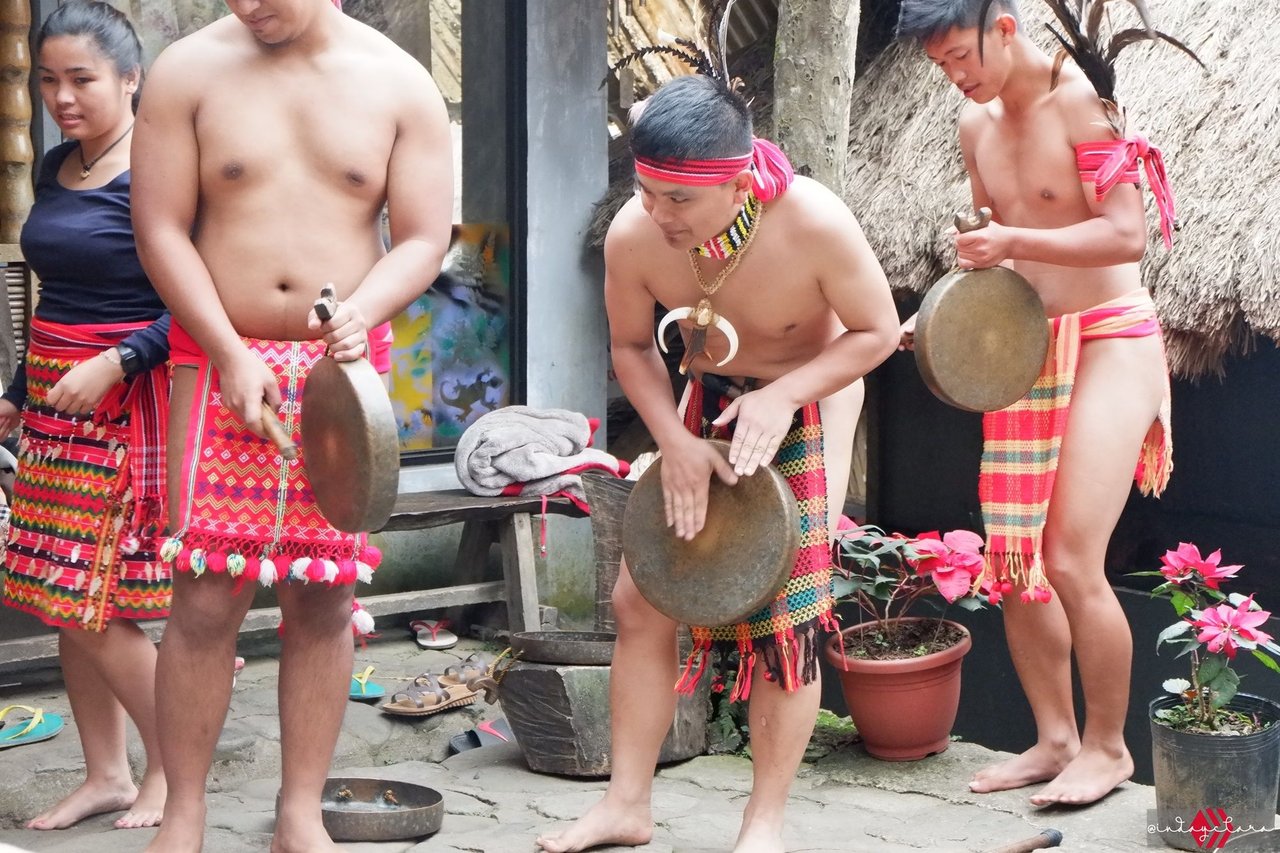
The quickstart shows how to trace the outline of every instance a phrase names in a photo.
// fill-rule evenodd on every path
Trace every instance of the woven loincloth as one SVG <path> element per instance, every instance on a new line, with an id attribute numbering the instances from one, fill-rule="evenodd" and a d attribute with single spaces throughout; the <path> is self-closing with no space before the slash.
<path id="1" fill-rule="evenodd" d="M 798 503 L 802 537 L 790 579 L 775 599 L 741 623 L 727 626 L 691 628 L 694 646 L 676 688 L 679 692 L 692 693 L 712 658 L 721 674 L 727 668 L 729 656 L 736 651 L 739 659 L 730 700 L 748 699 L 755 665 L 765 666 L 767 679 L 778 683 L 790 693 L 817 677 L 818 653 L 817 630 L 837 631 L 832 612 L 831 554 L 828 530 L 828 501 L 823 436 L 819 405 L 813 402 L 796 412 L 791 428 L 775 455 L 773 465 L 784 475 Z M 732 401 L 725 393 L 724 378 L 707 375 L 691 380 L 684 425 L 695 434 L 705 438 L 730 438 L 733 428 L 713 428 L 711 423 Z"/>
<path id="2" fill-rule="evenodd" d="M 1048 601 L 1051 595 L 1042 557 L 1043 535 L 1058 465 L 1059 450 L 1066 428 L 1082 342 L 1096 339 L 1160 335 L 1160 328 L 1149 293 L 1144 288 L 1082 312 L 1054 318 L 1045 366 L 1027 396 L 1008 408 L 986 414 L 983 421 L 984 444 L 979 481 L 979 491 L 987 540 L 986 567 L 978 585 L 991 592 L 993 582 L 1017 583 L 1029 599 Z M 1144 494 L 1158 496 L 1166 487 L 1172 468 L 1169 391 L 1167 383 L 1159 415 L 1147 432 L 1135 470 L 1135 481 Z M 994 597 L 998 599 L 1002 590 L 994 589 Z"/>
<path id="3" fill-rule="evenodd" d="M 305 468 L 305 452 L 295 461 L 284 460 L 274 444 L 247 431 L 222 403 L 217 372 L 175 321 L 169 334 L 175 364 L 194 364 L 198 371 L 180 477 L 183 526 L 161 545 L 160 557 L 179 571 L 225 573 L 233 577 L 269 586 L 279 579 L 344 584 L 370 579 L 379 557 L 376 549 L 365 546 L 363 535 L 341 532 L 329 525 L 317 506 Z M 276 374 L 283 402 L 280 414 L 286 432 L 299 440 L 300 404 L 306 377 L 325 352 L 324 341 L 271 341 L 244 339 L 247 346 Z"/>
<path id="4" fill-rule="evenodd" d="M 34 320 L 26 362 L 28 397 L 23 411 L 18 465 L 6 553 L 5 603 L 39 617 L 46 625 L 102 631 L 112 619 L 150 619 L 167 617 L 171 596 L 170 572 L 156 558 L 156 535 L 162 501 L 157 488 L 142 488 L 141 481 L 155 478 L 141 468 L 163 468 L 164 422 L 167 370 L 163 365 L 113 389 L 90 417 L 70 417 L 46 405 L 49 391 L 72 367 L 115 344 L 146 323 L 111 326 L 66 326 Z"/>

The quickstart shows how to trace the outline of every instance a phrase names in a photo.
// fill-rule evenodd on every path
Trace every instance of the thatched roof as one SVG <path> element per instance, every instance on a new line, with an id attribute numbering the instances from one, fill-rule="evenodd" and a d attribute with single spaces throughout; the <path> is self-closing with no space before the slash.
<path id="1" fill-rule="evenodd" d="M 1276 10 L 1253 0 L 1217 0 L 1211 4 L 1151 2 L 1157 26 L 1193 47 L 1209 67 L 1208 73 L 1168 46 L 1145 45 L 1129 48 L 1120 59 L 1118 95 L 1127 110 L 1130 131 L 1141 131 L 1164 151 L 1177 200 L 1180 227 L 1172 253 L 1161 245 L 1149 196 L 1150 243 L 1143 269 L 1165 327 L 1172 370 L 1181 377 L 1197 377 L 1221 371 L 1227 352 L 1248 350 L 1255 333 L 1280 341 L 1280 308 L 1274 271 L 1280 268 L 1280 148 L 1276 146 L 1280 115 L 1280 45 L 1265 35 Z M 846 199 L 859 218 L 894 287 L 921 290 L 951 264 L 953 253 L 942 231 L 950 213 L 965 206 L 969 197 L 956 137 L 956 119 L 963 99 L 915 48 L 897 45 L 886 52 L 855 82 Z M 1036 40 L 1048 45 L 1044 6 L 1024 3 L 1026 26 Z"/>

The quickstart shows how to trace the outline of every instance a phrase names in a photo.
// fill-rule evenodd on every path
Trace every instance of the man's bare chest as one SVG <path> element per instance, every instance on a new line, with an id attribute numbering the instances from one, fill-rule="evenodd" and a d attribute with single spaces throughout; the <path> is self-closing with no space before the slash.
<path id="1" fill-rule="evenodd" d="M 685 307 L 695 307 L 705 299 L 715 313 L 730 320 L 739 333 L 753 337 L 768 337 L 784 335 L 810 321 L 816 306 L 823 304 L 820 288 L 811 270 L 799 261 L 789 263 L 763 253 L 748 258 L 726 276 L 719 275 L 727 265 L 699 261 L 700 278 L 688 257 L 654 266 L 648 273 L 651 291 L 658 302 L 668 310 Z"/>
<path id="2" fill-rule="evenodd" d="M 367 101 L 326 97 L 298 86 L 264 87 L 259 81 L 240 89 L 230 85 L 201 103 L 197 112 L 196 132 L 201 154 L 201 173 L 229 180 L 264 179 L 300 170 L 320 176 L 340 176 L 357 186 L 382 185 L 396 133 L 394 115 Z"/>

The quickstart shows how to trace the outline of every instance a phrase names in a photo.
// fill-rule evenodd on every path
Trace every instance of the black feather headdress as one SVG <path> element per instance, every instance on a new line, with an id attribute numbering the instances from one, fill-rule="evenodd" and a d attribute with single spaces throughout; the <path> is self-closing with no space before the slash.
<path id="1" fill-rule="evenodd" d="M 728 51 L 727 42 L 730 13 L 737 0 L 707 0 L 703 4 L 705 11 L 705 30 L 701 45 L 684 38 L 675 38 L 672 45 L 659 45 L 640 48 L 622 57 L 609 68 L 609 72 L 613 73 L 623 66 L 649 55 L 660 54 L 674 57 L 688 65 L 694 72 L 716 79 L 733 91 L 741 89 L 741 81 L 731 77 L 728 68 Z"/>
<path id="2" fill-rule="evenodd" d="M 1061 30 L 1050 23 L 1045 24 L 1061 47 L 1054 59 L 1051 87 L 1056 86 L 1063 62 L 1069 56 L 1090 82 L 1103 102 L 1107 118 L 1113 129 L 1120 136 L 1124 136 L 1124 114 L 1116 98 L 1115 61 L 1122 50 L 1133 44 L 1145 41 L 1162 41 L 1175 47 L 1204 67 L 1204 63 L 1186 44 L 1155 28 L 1146 0 L 1124 0 L 1135 8 L 1142 21 L 1142 26 L 1114 31 L 1111 26 L 1108 4 L 1116 0 L 1045 0 L 1059 23 Z M 987 13 L 995 0 L 984 0 L 979 12 L 979 56 L 982 57 L 984 25 Z M 1104 42 L 1104 22 L 1107 30 Z"/>

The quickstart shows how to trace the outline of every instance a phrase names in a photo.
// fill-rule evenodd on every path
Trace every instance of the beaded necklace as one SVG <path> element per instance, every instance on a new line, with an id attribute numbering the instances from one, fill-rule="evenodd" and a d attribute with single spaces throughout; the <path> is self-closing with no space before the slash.
<path id="1" fill-rule="evenodd" d="M 761 209 L 762 204 L 753 193 L 748 193 L 747 198 L 742 208 L 728 229 L 692 250 L 701 256 L 722 259 L 728 258 L 740 251 L 749 239 Z"/>

